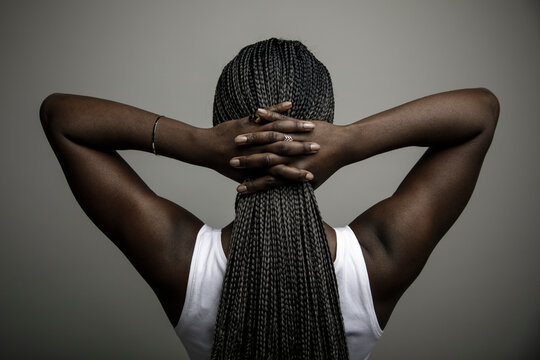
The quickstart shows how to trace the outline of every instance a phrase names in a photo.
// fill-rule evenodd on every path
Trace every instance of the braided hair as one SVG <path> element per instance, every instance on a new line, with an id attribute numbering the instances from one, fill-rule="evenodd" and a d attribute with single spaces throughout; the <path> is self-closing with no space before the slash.
<path id="1" fill-rule="evenodd" d="M 348 353 L 335 273 L 327 240 L 312 186 L 308 183 L 283 186 L 258 193 L 237 196 L 235 207 L 236 215 L 234 222 L 229 255 L 214 332 L 212 359 L 348 359 Z M 235 58 L 225 66 L 216 86 L 213 113 L 213 125 L 250 115 L 258 108 L 291 100 L 294 106 L 285 114 L 300 119 L 313 119 L 333 122 L 334 102 L 331 78 L 325 66 L 300 42 L 273 38 L 244 47 Z"/>

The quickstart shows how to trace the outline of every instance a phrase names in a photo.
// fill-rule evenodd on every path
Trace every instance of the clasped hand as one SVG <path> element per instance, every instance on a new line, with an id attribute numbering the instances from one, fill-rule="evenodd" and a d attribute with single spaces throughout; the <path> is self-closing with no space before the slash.
<path id="1" fill-rule="evenodd" d="M 261 121 L 254 122 L 247 117 L 222 123 L 208 130 L 211 134 L 208 138 L 211 142 L 213 151 L 209 152 L 205 164 L 227 177 L 242 183 L 237 188 L 237 192 L 250 193 L 264 190 L 288 183 L 310 181 L 315 188 L 319 186 L 344 164 L 340 159 L 341 143 L 344 133 L 344 127 L 314 120 L 307 121 L 295 119 L 281 114 L 293 106 L 289 101 L 256 111 Z"/>

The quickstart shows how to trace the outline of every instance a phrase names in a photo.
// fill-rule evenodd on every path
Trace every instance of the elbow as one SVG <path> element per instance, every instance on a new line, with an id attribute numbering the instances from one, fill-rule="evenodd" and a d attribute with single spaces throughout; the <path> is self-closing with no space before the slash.
<path id="1" fill-rule="evenodd" d="M 499 116 L 500 110 L 500 104 L 498 99 L 494 93 L 486 88 L 479 88 L 479 100 L 482 105 L 483 109 L 483 118 L 485 122 L 488 129 L 494 130 L 497 124 Z"/>
<path id="2" fill-rule="evenodd" d="M 57 118 L 58 110 L 61 102 L 60 100 L 66 95 L 57 93 L 54 93 L 47 96 L 42 102 L 40 106 L 39 113 L 40 121 L 45 132 L 49 132 L 55 127 L 54 125 L 57 121 L 54 120 Z"/>

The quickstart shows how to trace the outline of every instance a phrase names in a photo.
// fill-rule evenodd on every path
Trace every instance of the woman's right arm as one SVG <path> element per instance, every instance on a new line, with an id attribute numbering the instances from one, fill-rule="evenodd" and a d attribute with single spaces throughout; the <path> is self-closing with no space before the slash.
<path id="1" fill-rule="evenodd" d="M 413 101 L 345 126 L 338 126 L 317 122 L 314 133 L 294 136 L 300 140 L 317 142 L 322 147 L 315 156 L 296 159 L 291 165 L 310 170 L 315 176 L 314 182 L 317 187 L 339 168 L 391 150 L 409 146 L 429 147 L 424 154 L 410 171 L 393 195 L 379 202 L 357 217 L 350 225 L 360 242 L 365 255 L 377 312 L 381 325 L 385 324 L 398 299 L 420 272 L 434 247 L 456 220 L 466 205 L 474 189 L 485 156 L 492 141 L 499 114 L 499 104 L 497 99 L 488 89 L 465 89 L 432 95 Z M 256 166 L 249 157 L 240 159 L 242 163 Z M 268 118 L 279 119 L 281 115 L 273 113 Z M 249 185 L 251 191 L 257 188 L 255 183 Z"/>
<path id="2" fill-rule="evenodd" d="M 353 163 L 387 151 L 408 146 L 422 146 L 428 148 L 391 196 L 374 205 L 355 219 L 350 225 L 360 241 L 364 251 L 380 323 L 384 326 L 399 298 L 420 273 L 433 249 L 457 219 L 470 199 L 480 172 L 483 161 L 492 141 L 499 116 L 499 101 L 488 89 L 465 89 L 427 96 L 357 122 L 346 127 L 347 133 L 343 154 L 346 163 Z"/>

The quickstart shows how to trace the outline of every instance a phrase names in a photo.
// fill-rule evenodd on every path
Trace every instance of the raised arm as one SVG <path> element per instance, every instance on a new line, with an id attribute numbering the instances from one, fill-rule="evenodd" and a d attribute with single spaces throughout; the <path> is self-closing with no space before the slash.
<path id="1" fill-rule="evenodd" d="M 120 149 L 135 149 L 151 152 L 151 136 L 156 114 L 126 105 L 101 99 L 73 95 L 53 94 L 45 99 L 40 110 L 40 118 L 47 137 L 60 163 L 73 194 L 84 211 L 95 224 L 125 255 L 154 290 L 171 320 L 179 316 L 178 304 L 183 301 L 190 259 L 185 255 L 191 253 L 196 233 L 202 224 L 195 216 L 179 206 L 154 194 L 116 151 Z M 172 119 L 160 118 L 156 139 L 159 152 L 186 161 L 195 161 L 189 149 L 196 144 L 198 129 Z"/>
<path id="2" fill-rule="evenodd" d="M 456 220 L 466 205 L 473 191 L 485 156 L 492 141 L 499 114 L 499 104 L 497 99 L 488 89 L 466 89 L 442 93 L 422 98 L 366 118 L 346 126 L 338 126 L 317 122 L 315 130 L 311 134 L 295 135 L 299 140 L 316 141 L 322 147 L 315 156 L 295 159 L 291 164 L 311 171 L 315 176 L 314 185 L 318 186 L 340 168 L 390 150 L 411 146 L 429 147 L 425 153 L 407 175 L 393 195 L 376 204 L 357 217 L 350 225 L 360 242 L 365 254 L 377 313 L 380 322 L 383 327 L 398 299 L 420 272 L 434 247 Z M 262 166 L 255 157 L 238 157 L 240 163 L 250 166 Z M 257 190 L 259 183 L 251 182 L 246 185 L 251 192 Z M 267 118 L 279 119 L 281 115 L 272 112 Z"/>
<path id="3" fill-rule="evenodd" d="M 201 221 L 180 206 L 155 194 L 120 156 L 116 150 L 131 149 L 152 152 L 151 137 L 157 114 L 112 101 L 76 95 L 54 94 L 45 99 L 40 110 L 40 118 L 47 137 L 61 165 L 67 180 L 77 200 L 85 212 L 104 234 L 117 245 L 157 294 L 172 323 L 175 324 L 182 308 L 187 282 L 192 251 L 197 232 L 202 225 Z M 197 165 L 210 167 L 230 177 L 240 180 L 246 175 L 228 167 L 228 159 L 236 150 L 232 139 L 243 129 L 262 128 L 258 125 L 249 123 L 247 119 L 233 120 L 211 129 L 201 129 L 163 116 L 156 126 L 155 141 L 157 153 Z M 312 130 L 301 126 L 307 122 L 294 122 L 295 126 L 303 131 Z M 283 111 L 279 106 L 273 110 Z M 305 175 L 307 171 L 298 171 Z"/>
<path id="4" fill-rule="evenodd" d="M 499 104 L 497 98 L 487 89 L 467 89 L 437 94 L 413 101 L 349 125 L 347 129 L 346 153 L 348 163 L 356 162 L 383 152 L 407 146 L 428 146 L 427 150 L 407 175 L 393 195 L 376 204 L 355 219 L 350 225 L 363 246 L 372 285 L 373 295 L 379 308 L 378 313 L 384 324 L 398 299 L 421 271 L 434 247 L 457 219 L 466 205 L 474 189 L 485 156 L 492 141 L 499 114 Z"/>

